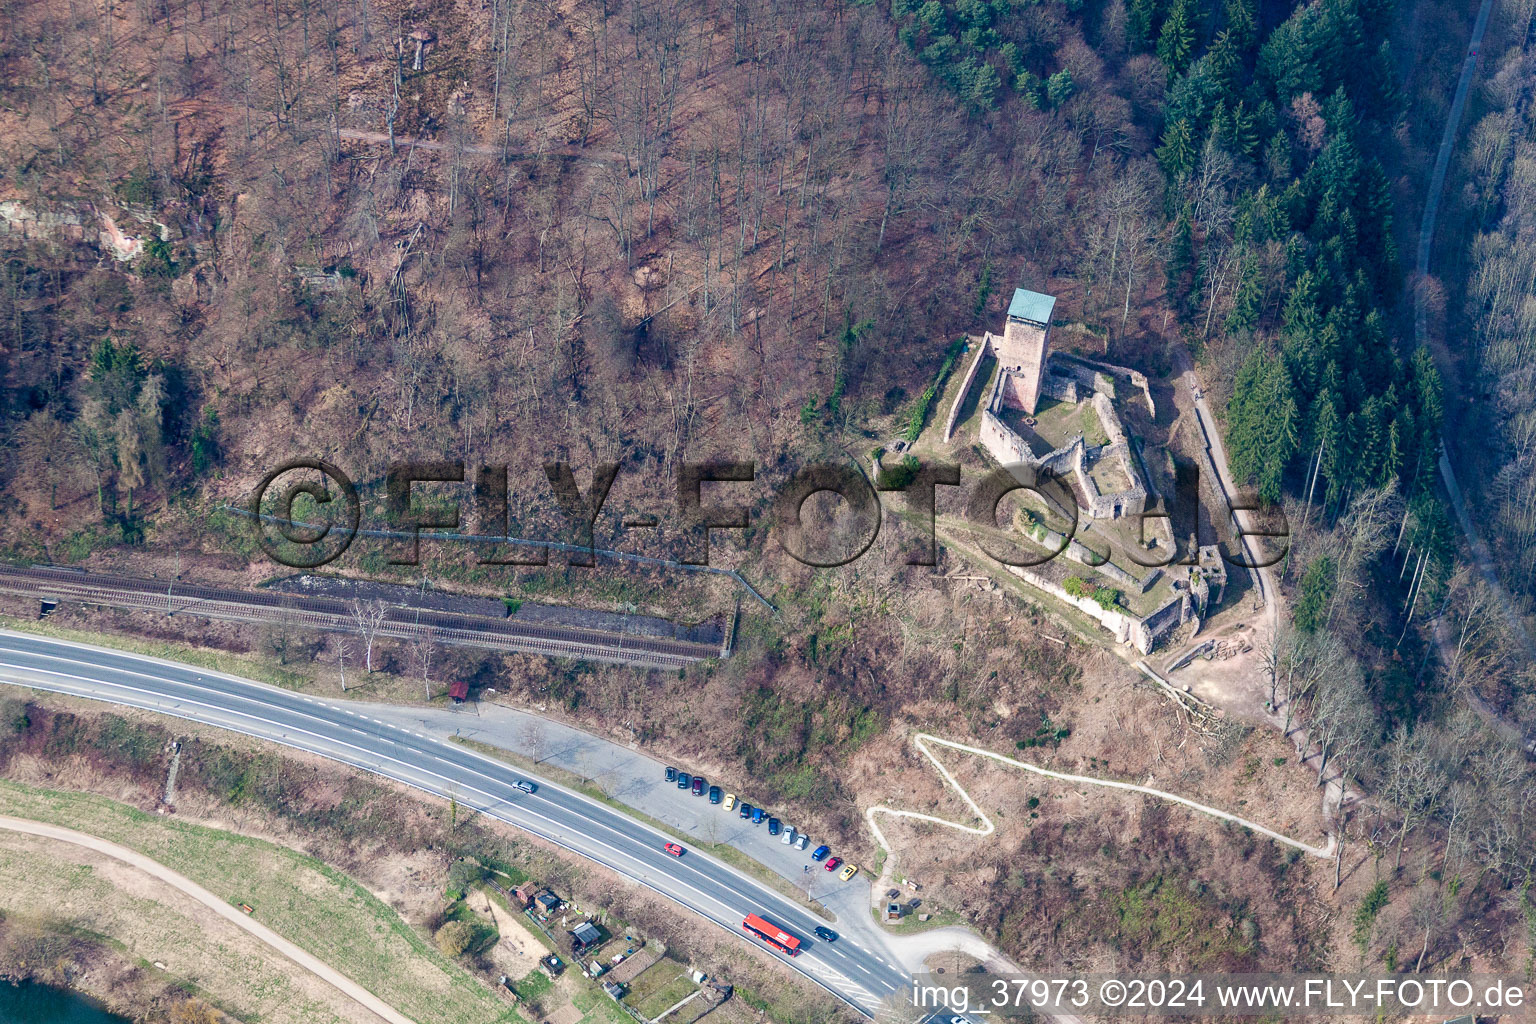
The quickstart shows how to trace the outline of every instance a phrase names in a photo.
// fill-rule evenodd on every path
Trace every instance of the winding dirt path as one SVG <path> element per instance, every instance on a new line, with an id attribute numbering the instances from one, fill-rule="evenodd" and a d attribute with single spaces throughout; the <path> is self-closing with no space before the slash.
<path id="1" fill-rule="evenodd" d="M 301 967 L 309 971 L 390 1024 L 416 1024 L 412 1020 L 389 1006 L 369 991 L 188 878 L 135 851 L 87 834 L 47 824 L 0 815 L 0 828 L 71 844 L 91 850 L 132 866 L 171 886 L 206 906 L 221 917 L 254 936 Z"/>
<path id="2" fill-rule="evenodd" d="M 1325 859 L 1334 857 L 1338 837 L 1330 835 L 1326 846 L 1316 847 L 1284 835 L 1263 825 L 1175 794 L 1136 784 L 1057 772 L 985 749 L 956 742 L 925 733 L 916 733 L 913 739 L 915 746 L 934 766 L 948 787 L 955 791 L 980 822 L 980 826 L 961 823 L 920 812 L 873 806 L 866 811 L 866 820 L 880 846 L 890 855 L 894 851 L 876 821 L 877 815 L 924 821 L 980 837 L 991 835 L 996 830 L 993 822 L 935 754 L 930 744 L 988 758 L 1036 774 L 1061 781 L 1132 792 L 1179 804 L 1197 812 L 1238 824 L 1312 856 Z M 888 855 L 886 862 L 888 873 L 896 859 Z M 877 888 L 883 888 L 887 881 L 883 874 Z"/>

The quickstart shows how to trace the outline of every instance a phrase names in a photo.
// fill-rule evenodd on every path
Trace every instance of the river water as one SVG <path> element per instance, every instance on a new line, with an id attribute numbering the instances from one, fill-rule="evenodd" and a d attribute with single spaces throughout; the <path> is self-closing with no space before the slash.
<path id="1" fill-rule="evenodd" d="M 0 981 L 0 1024 L 130 1024 L 128 1019 L 107 1012 L 90 1000 L 72 991 L 30 982 L 16 984 Z"/>

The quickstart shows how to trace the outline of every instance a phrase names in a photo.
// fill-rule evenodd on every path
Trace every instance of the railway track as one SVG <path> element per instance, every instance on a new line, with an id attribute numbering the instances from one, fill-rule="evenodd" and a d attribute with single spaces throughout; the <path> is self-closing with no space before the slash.
<path id="1" fill-rule="evenodd" d="M 280 624 L 329 632 L 356 632 L 358 628 L 351 603 L 337 598 L 295 594 L 279 594 L 96 573 L 65 568 L 0 566 L 0 592 L 51 600 L 258 624 Z M 724 653 L 721 646 L 583 627 L 524 623 L 395 605 L 388 607 L 375 636 L 409 640 L 431 636 L 441 643 L 675 670 Z"/>

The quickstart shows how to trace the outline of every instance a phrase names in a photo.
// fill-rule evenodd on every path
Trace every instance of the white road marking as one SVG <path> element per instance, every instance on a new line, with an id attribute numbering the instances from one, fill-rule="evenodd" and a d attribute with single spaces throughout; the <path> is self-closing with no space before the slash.
<path id="1" fill-rule="evenodd" d="M 290 739 L 283 725 L 250 712 L 212 705 L 202 701 L 186 700 L 187 705 L 203 709 L 204 717 L 184 713 L 178 716 L 212 724 L 250 722 L 243 728 L 235 723 L 224 726 L 277 742 L 324 754 L 349 765 L 386 775 L 436 796 L 445 796 L 449 789 L 477 794 L 486 799 L 487 805 L 478 809 L 590 858 L 590 854 L 509 815 L 513 808 L 501 797 L 380 752 L 358 747 L 338 738 L 322 735 L 303 728 L 293 728 L 296 734 L 311 737 L 314 745 L 305 747 Z M 77 695 L 103 700 L 102 694 L 90 692 L 93 687 L 99 690 L 144 695 L 138 700 L 117 697 L 117 702 L 144 707 L 165 714 L 165 704 L 181 709 L 183 699 L 121 682 L 77 675 L 52 668 L 18 665 L 12 667 L 30 676 L 42 676 L 51 680 L 75 680 L 87 691 Z M 583 834 L 556 820 L 523 808 L 523 814 L 560 832 L 608 852 L 613 859 L 601 861 L 654 889 L 646 869 L 652 867 L 630 853 L 595 836 Z M 716 879 L 699 871 L 700 877 L 713 885 L 729 888 L 733 885 L 757 892 L 732 892 L 733 896 L 756 896 L 767 905 L 793 906 L 782 897 L 706 855 L 698 855 L 713 864 L 725 877 Z M 726 911 L 723 917 L 696 905 L 690 908 L 735 933 L 735 920 L 742 912 L 669 871 L 670 882 L 697 899 Z M 156 680 L 160 677 L 121 666 L 104 666 L 51 653 L 40 654 L 30 651 L 18 652 L 41 661 L 77 665 L 121 676 L 135 676 Z M 121 661 L 163 664 L 178 671 L 177 678 L 162 681 L 194 689 L 199 687 L 186 681 L 186 667 L 173 662 L 94 648 Z M 214 695 L 253 704 L 268 714 L 285 714 L 301 718 L 312 717 L 299 709 L 265 703 L 257 697 L 215 690 Z M 854 996 L 862 996 L 872 1003 L 876 1002 L 872 992 L 835 972 L 832 976 L 841 979 L 848 991 L 833 991 L 862 1010 Z M 499 785 L 507 785 L 504 781 L 433 754 L 436 759 L 461 771 L 466 771 Z M 591 804 L 610 816 L 617 813 L 582 794 L 570 792 L 555 786 L 555 790 L 574 800 Z M 504 764 L 474 752 L 454 747 L 455 752 L 486 763 L 501 772 L 510 770 Z M 605 822 L 593 821 L 593 825 L 612 833 L 629 843 L 641 842 L 636 836 L 621 832 Z M 19 684 L 74 693 L 79 691 L 59 682 L 48 685 L 32 682 Z M 357 717 L 356 712 L 304 697 L 306 704 L 319 703 L 330 711 L 342 711 Z M 873 979 L 875 974 L 851 957 L 848 966 Z M 225 676 L 233 683 L 258 690 L 265 688 L 248 680 Z M 809 976 L 813 975 L 807 964 L 791 964 Z M 442 742 L 412 731 L 417 738 L 434 743 Z M 645 831 L 654 831 L 626 819 L 627 823 Z M 337 754 L 336 749 L 355 751 L 356 755 Z M 398 766 L 394 774 L 384 769 L 390 764 Z M 437 780 L 444 784 L 442 788 L 424 780 Z M 335 724 L 317 717 L 316 722 L 326 725 Z M 65 645 L 46 642 L 42 646 L 61 647 Z M 799 916 L 805 913 L 802 908 L 794 908 Z M 194 674 L 194 679 L 201 683 L 203 677 Z M 678 897 L 658 889 L 662 895 Z M 17 638 L 32 640 L 36 639 L 23 635 Z M 87 645 L 66 645 L 92 649 Z M 365 737 L 369 733 L 353 729 Z M 558 803 L 548 801 L 552 806 L 561 807 Z M 380 725 L 389 724 L 373 718 Z"/>

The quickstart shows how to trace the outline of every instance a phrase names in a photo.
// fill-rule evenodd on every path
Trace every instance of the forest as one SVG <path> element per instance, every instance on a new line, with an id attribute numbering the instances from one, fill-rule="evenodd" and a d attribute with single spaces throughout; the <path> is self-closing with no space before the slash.
<path id="1" fill-rule="evenodd" d="M 1485 45 L 1491 69 L 1458 161 L 1443 280 L 1417 281 L 1407 263 L 1467 18 L 1437 0 L 923 0 L 440 0 L 107 0 L 7 0 L 0 22 L 0 396 L 5 554 L 16 562 L 172 559 L 255 582 L 271 574 L 228 512 L 275 463 L 296 454 L 344 463 L 379 508 L 386 466 L 407 457 L 514 466 L 506 530 L 534 537 L 559 528 L 542 465 L 621 465 L 612 506 L 648 510 L 686 461 L 754 460 L 765 496 L 800 464 L 917 436 L 966 335 L 997 327 L 1014 286 L 1047 290 L 1087 351 L 1166 380 L 1181 349 L 1192 352 L 1223 422 L 1233 473 L 1298 526 L 1279 574 L 1289 619 L 1263 650 L 1269 694 L 1321 747 L 1317 768 L 1373 795 L 1342 831 L 1392 889 L 1393 911 L 1372 910 L 1361 956 L 1436 964 L 1536 916 L 1526 892 L 1536 847 L 1526 736 L 1536 732 L 1536 679 L 1520 635 L 1536 576 L 1536 407 L 1530 393 L 1536 149 L 1527 95 L 1530 6 L 1501 8 Z M 759 545 L 723 543 L 724 558 L 764 582 L 782 617 L 752 621 L 732 664 L 637 691 L 607 667 L 454 661 L 477 684 L 506 671 L 516 692 L 590 721 L 623 721 L 639 740 L 678 737 L 666 718 L 682 706 L 712 727 L 697 755 L 742 767 L 833 829 L 857 829 L 858 803 L 837 772 L 915 706 L 971 731 L 989 716 L 985 685 L 1032 695 L 1081 670 L 948 602 L 917 610 L 921 584 L 882 548 L 873 567 L 815 578 Z M 648 577 L 617 583 L 553 567 L 504 578 L 436 565 L 443 578 L 482 588 L 681 616 L 727 603 L 722 591 Z M 1164 899 L 1184 841 L 1157 818 L 1145 863 L 1062 842 L 1113 880 L 1120 900 L 1060 924 L 1063 937 L 1090 944 Z M 1444 434 L 1468 437 L 1478 520 L 1494 540 L 1508 592 L 1470 567 L 1436 477 Z M 977 915 L 1022 952 L 1032 900 L 1074 904 L 1087 884 L 1034 863 L 1000 872 Z M 379 555 L 347 570 L 415 583 Z M 661 530 L 645 550 L 676 557 L 687 539 Z M 1432 331 L 1415 331 L 1414 299 L 1434 293 Z M 1326 960 L 1322 942 L 1293 922 L 1308 965 Z M 1259 945 L 1225 946 L 1226 963 L 1261 963 Z M 1299 881 L 1266 860 L 1271 898 Z M 1028 740 L 1022 718 L 998 736 Z"/>

